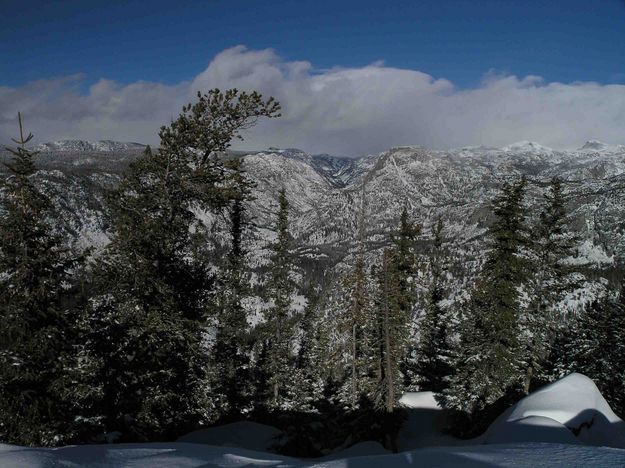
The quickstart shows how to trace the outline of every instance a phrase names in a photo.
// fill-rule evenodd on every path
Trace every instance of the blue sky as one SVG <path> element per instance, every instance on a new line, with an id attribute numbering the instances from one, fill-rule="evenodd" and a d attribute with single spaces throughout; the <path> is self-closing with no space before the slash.
<path id="1" fill-rule="evenodd" d="M 349 1 L 305 0 L 105 1 L 93 0 L 63 1 L 3 0 L 0 25 L 0 84 L 15 85 L 30 80 L 84 72 L 91 81 L 104 77 L 126 83 L 142 79 L 171 83 L 187 79 L 205 68 L 211 58 L 221 50 L 240 44 L 256 49 L 273 48 L 287 60 L 309 60 L 316 68 L 361 66 L 380 60 L 393 67 L 416 69 L 437 77 L 445 77 L 461 87 L 474 86 L 489 69 L 517 75 L 539 75 L 550 81 L 597 81 L 603 83 L 624 83 L 625 77 L 625 2 L 618 0 L 397 0 L 393 1 L 371 0 Z"/>
<path id="2" fill-rule="evenodd" d="M 502 144 L 530 138 L 559 147 L 576 145 L 591 137 L 616 143 L 625 128 L 625 0 L 391 0 L 329 1 L 325 0 L 83 1 L 0 0 L 0 140 L 9 135 L 17 109 L 32 117 L 38 138 L 108 138 L 155 142 L 157 128 L 171 118 L 198 89 L 212 86 L 254 88 L 280 98 L 286 113 L 279 123 L 264 124 L 248 138 L 249 145 L 299 146 L 309 150 L 358 154 L 398 144 L 422 144 L 436 148 L 472 144 Z"/>

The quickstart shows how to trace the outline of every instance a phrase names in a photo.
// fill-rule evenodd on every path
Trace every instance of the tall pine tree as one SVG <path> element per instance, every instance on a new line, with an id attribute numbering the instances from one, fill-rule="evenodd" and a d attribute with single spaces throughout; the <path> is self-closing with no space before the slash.
<path id="1" fill-rule="evenodd" d="M 50 201 L 36 186 L 33 180 L 36 169 L 34 162 L 35 153 L 27 149 L 26 145 L 32 138 L 32 134 L 25 135 L 22 126 L 21 115 L 18 114 L 20 137 L 14 140 L 18 146 L 7 150 L 14 156 L 12 162 L 5 164 L 9 172 L 0 189 L 0 307 L 0 439 L 5 442 L 22 445 L 55 445 L 72 439 L 74 411 L 68 388 L 68 368 L 71 364 L 76 338 L 71 331 L 77 317 L 68 300 L 69 286 L 72 282 L 72 270 L 78 265 L 80 257 L 72 254 L 61 237 L 55 233 L 49 222 L 52 214 Z"/>
<path id="2" fill-rule="evenodd" d="M 378 407 L 388 413 L 392 413 L 403 391 L 403 376 L 401 367 L 407 356 L 409 329 L 415 299 L 413 286 L 415 278 L 415 241 L 420 229 L 410 219 L 406 208 L 401 212 L 399 230 L 392 236 L 393 248 L 383 250 L 381 263 L 378 268 L 378 285 L 375 312 L 374 327 L 370 334 L 371 347 L 375 379 L 373 395 Z"/>
<path id="3" fill-rule="evenodd" d="M 203 226 L 195 215 L 198 210 L 221 210 L 228 207 L 234 195 L 227 183 L 227 169 L 219 156 L 241 132 L 255 123 L 259 117 L 275 117 L 280 107 L 272 98 L 265 102 L 258 93 L 213 90 L 206 94 L 198 94 L 197 102 L 185 106 L 178 118 L 159 132 L 161 143 L 159 152 L 146 154 L 131 165 L 129 172 L 109 198 L 113 216 L 113 236 L 111 244 L 97 265 L 100 294 L 93 299 L 92 332 L 89 343 L 93 359 L 100 364 L 96 380 L 102 395 L 98 403 L 108 431 L 119 431 L 125 440 L 147 440 L 170 439 L 219 415 L 214 403 L 206 345 L 208 312 L 215 309 L 211 303 L 213 289 L 212 262 L 202 247 L 207 241 Z"/>
<path id="4" fill-rule="evenodd" d="M 226 186 L 231 188 L 232 194 L 228 212 L 230 224 L 230 249 L 226 257 L 219 282 L 215 315 L 216 323 L 216 335 L 211 357 L 215 371 L 216 385 L 215 391 L 223 396 L 222 411 L 230 417 L 235 417 L 243 412 L 250 403 L 252 391 L 250 387 L 251 383 L 250 368 L 250 341 L 246 311 L 242 300 L 249 295 L 249 286 L 245 261 L 246 254 L 242 238 L 249 223 L 245 204 L 252 200 L 251 191 L 253 184 L 246 175 L 243 166 L 243 159 L 234 159 L 227 162 L 226 166 L 229 171 Z"/>
<path id="5" fill-rule="evenodd" d="M 361 200 L 357 224 L 357 249 L 355 263 L 353 269 L 345 281 L 345 287 L 348 292 L 348 302 L 345 312 L 342 316 L 342 324 L 345 331 L 345 353 L 346 363 L 344 388 L 343 389 L 349 403 L 352 407 L 356 406 L 362 393 L 366 392 L 364 381 L 367 373 L 366 354 L 366 338 L 365 334 L 371 309 L 365 266 L 365 233 L 366 199 L 365 184 L 363 180 Z"/>
<path id="6" fill-rule="evenodd" d="M 519 380 L 519 316 L 520 312 L 519 289 L 526 279 L 525 259 L 521 255 L 527 240 L 524 201 L 526 182 L 524 177 L 517 182 L 504 184 L 501 193 L 495 200 L 493 209 L 496 219 L 490 229 L 491 249 L 476 285 L 469 309 L 461 324 L 459 349 L 454 363 L 455 371 L 449 386 L 441 395 L 441 402 L 447 407 L 462 411 L 470 417 L 473 428 L 478 424 L 477 415 L 506 394 Z"/>
<path id="7" fill-rule="evenodd" d="M 272 253 L 270 267 L 270 277 L 268 283 L 268 289 L 271 305 L 266 311 L 264 327 L 264 343 L 266 356 L 263 365 L 268 387 L 265 399 L 266 405 L 271 408 L 288 408 L 293 401 L 292 372 L 294 367 L 293 342 L 294 337 L 293 320 L 291 312 L 291 304 L 294 285 L 291 275 L 292 270 L 291 237 L 288 229 L 289 225 L 288 216 L 289 204 L 283 188 L 279 194 L 279 207 L 276 226 L 277 239 L 271 246 Z"/>
<path id="8" fill-rule="evenodd" d="M 445 258 L 444 253 L 443 223 L 440 217 L 433 228 L 434 242 L 434 247 L 430 260 L 431 283 L 427 299 L 425 314 L 420 324 L 418 334 L 419 340 L 415 355 L 416 363 L 416 379 L 420 390 L 439 392 L 443 391 L 448 385 L 448 380 L 452 372 L 452 352 L 450 340 L 449 317 L 441 306 L 441 302 L 444 298 L 443 279 Z"/>
<path id="9" fill-rule="evenodd" d="M 533 227 L 531 240 L 532 268 L 533 274 L 529 281 L 531 300 L 527 310 L 521 315 L 521 341 L 524 364 L 524 379 L 523 390 L 528 394 L 532 383 L 537 377 L 539 382 L 546 380 L 542 374 L 544 364 L 548 358 L 551 344 L 557 331 L 558 324 L 562 318 L 553 307 L 574 284 L 571 275 L 571 267 L 565 264 L 565 259 L 573 255 L 576 238 L 568 229 L 562 182 L 557 177 L 552 179 L 548 190 L 544 196 L 544 205 L 537 222 Z"/>

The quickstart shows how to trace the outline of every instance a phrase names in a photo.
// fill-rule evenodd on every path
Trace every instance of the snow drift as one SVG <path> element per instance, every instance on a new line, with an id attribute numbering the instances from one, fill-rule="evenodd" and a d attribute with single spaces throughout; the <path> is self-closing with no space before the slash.
<path id="1" fill-rule="evenodd" d="M 552 442 L 572 444 L 582 443 L 582 444 L 625 448 L 625 423 L 612 410 L 592 380 L 581 374 L 573 373 L 531 394 L 504 412 L 490 427 L 481 439 L 485 443 L 491 444 L 521 442 Z"/>
<path id="2" fill-rule="evenodd" d="M 44 467 L 61 466 L 70 468 L 87 467 L 109 468 L 126 467 L 227 467 L 256 466 L 354 468 L 419 466 L 456 467 L 561 467 L 582 466 L 625 467 L 625 423 L 614 414 L 592 380 L 580 374 L 572 374 L 528 396 L 502 414 L 481 438 L 470 441 L 461 441 L 441 434 L 440 427 L 445 421 L 446 412 L 439 407 L 431 392 L 407 393 L 400 401 L 408 413 L 408 418 L 400 434 L 400 448 L 407 451 L 390 455 L 376 442 L 365 442 L 338 453 L 318 459 L 298 459 L 267 452 L 279 431 L 272 427 L 249 422 L 235 423 L 194 432 L 182 437 L 178 442 L 162 443 L 70 446 L 54 449 L 30 448 L 0 444 L 0 464 L 2 468 Z"/>

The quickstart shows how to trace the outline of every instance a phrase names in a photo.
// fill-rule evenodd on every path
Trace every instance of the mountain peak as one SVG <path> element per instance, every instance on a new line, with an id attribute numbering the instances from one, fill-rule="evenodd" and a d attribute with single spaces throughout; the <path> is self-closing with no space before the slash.
<path id="1" fill-rule="evenodd" d="M 553 152 L 553 149 L 542 145 L 536 142 L 525 140 L 521 140 L 523 141 L 516 142 L 510 145 L 506 146 L 502 148 L 503 151 L 518 152 L 545 153 L 549 153 Z"/>
<path id="2" fill-rule="evenodd" d="M 599 150 L 606 149 L 609 145 L 597 140 L 589 140 L 579 149 L 582 150 Z"/>

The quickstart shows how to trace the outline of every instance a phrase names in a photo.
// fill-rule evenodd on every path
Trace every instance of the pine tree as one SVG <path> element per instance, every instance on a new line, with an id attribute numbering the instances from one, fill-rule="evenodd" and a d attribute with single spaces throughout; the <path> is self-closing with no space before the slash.
<path id="1" fill-rule="evenodd" d="M 298 324 L 300 339 L 295 366 L 294 379 L 296 391 L 296 401 L 295 408 L 301 412 L 308 412 L 313 411 L 322 398 L 325 383 L 327 376 L 325 371 L 326 365 L 326 345 L 327 331 L 320 314 L 320 300 L 319 293 L 314 293 L 309 299 L 306 307 Z"/>
<path id="2" fill-rule="evenodd" d="M 245 262 L 246 254 L 243 243 L 243 237 L 248 221 L 244 204 L 252 199 L 251 190 L 253 185 L 244 172 L 242 159 L 235 159 L 228 162 L 229 180 L 226 185 L 231 186 L 233 193 L 229 208 L 230 230 L 230 249 L 227 255 L 219 287 L 216 316 L 217 321 L 215 343 L 212 350 L 212 359 L 216 377 L 216 393 L 223 395 L 225 400 L 222 405 L 222 411 L 232 416 L 239 414 L 250 404 L 251 388 L 250 375 L 249 340 L 247 314 L 242 301 L 250 293 Z"/>
<path id="3" fill-rule="evenodd" d="M 625 289 L 621 288 L 620 294 L 610 293 L 594 301 L 576 317 L 570 317 L 565 333 L 558 335 L 548 366 L 553 378 L 557 379 L 574 372 L 582 373 L 593 380 L 614 411 L 621 417 L 625 416 Z"/>
<path id="4" fill-rule="evenodd" d="M 420 229 L 410 221 L 406 207 L 401 214 L 398 232 L 392 236 L 393 248 L 384 250 L 381 263 L 378 269 L 378 291 L 375 310 L 374 328 L 370 333 L 370 337 L 375 379 L 373 394 L 377 407 L 392 414 L 403 391 L 403 377 L 401 367 L 407 356 L 409 328 L 414 302 L 415 257 L 414 244 Z"/>
<path id="5" fill-rule="evenodd" d="M 362 393 L 366 391 L 363 380 L 367 375 L 365 349 L 366 345 L 364 336 L 370 312 L 370 298 L 367 292 L 367 284 L 364 255 L 365 251 L 365 221 L 366 199 L 365 185 L 363 181 L 361 203 L 358 219 L 357 253 L 354 266 L 350 275 L 346 278 L 345 285 L 349 302 L 346 308 L 346 312 L 342 318 L 342 325 L 346 332 L 346 338 L 345 343 L 348 348 L 345 353 L 347 365 L 346 371 L 345 388 L 350 406 L 355 408 Z"/>
<path id="6" fill-rule="evenodd" d="M 440 217 L 433 229 L 434 239 L 434 250 L 431 257 L 430 266 L 432 281 L 428 294 L 425 315 L 420 324 L 419 333 L 419 341 L 416 353 L 416 368 L 417 380 L 420 390 L 439 392 L 443 391 L 447 386 L 447 381 L 452 372 L 451 360 L 452 356 L 448 324 L 449 318 L 440 304 L 444 297 L 443 280 L 442 276 L 444 272 L 443 233 L 443 223 Z"/>
<path id="7" fill-rule="evenodd" d="M 553 178 L 548 191 L 544 196 L 544 206 L 540 214 L 538 221 L 532 230 L 531 244 L 533 277 L 529 280 L 532 299 L 526 312 L 521 316 L 522 340 L 525 373 L 524 384 L 524 392 L 528 394 L 532 382 L 537 376 L 540 381 L 544 363 L 548 357 L 550 345 L 555 337 L 556 329 L 559 318 L 553 307 L 573 285 L 571 278 L 571 268 L 564 263 L 565 258 L 572 256 L 576 239 L 568 230 L 562 183 L 558 178 Z"/>
<path id="8" fill-rule="evenodd" d="M 198 102 L 185 106 L 177 119 L 160 130 L 161 148 L 155 153 L 149 151 L 132 164 L 128 173 L 109 198 L 113 221 L 113 239 L 97 266 L 99 293 L 92 301 L 92 332 L 89 343 L 92 357 L 100 365 L 96 380 L 102 395 L 98 403 L 107 431 L 120 431 L 124 440 L 149 440 L 170 439 L 217 416 L 207 355 L 206 342 L 208 312 L 215 309 L 211 302 L 213 290 L 212 259 L 207 255 L 205 229 L 196 216 L 198 210 L 220 211 L 230 205 L 233 195 L 227 176 L 228 172 L 218 155 L 226 150 L 233 138 L 240 138 L 240 132 L 254 124 L 258 117 L 275 117 L 280 107 L 272 98 L 264 102 L 259 94 L 213 90 L 206 94 L 198 94 Z"/>
<path id="9" fill-rule="evenodd" d="M 72 366 L 76 336 L 70 331 L 77 316 L 68 299 L 73 270 L 79 265 L 81 257 L 72 254 L 61 237 L 55 234 L 50 223 L 51 201 L 37 188 L 33 180 L 36 169 L 34 162 L 35 153 L 27 149 L 26 145 L 32 138 L 32 134 L 24 135 L 21 117 L 18 113 L 20 137 L 14 140 L 18 146 L 7 150 L 13 154 L 13 162 L 5 164 L 10 175 L 3 181 L 0 194 L 0 318 L 2 325 L 0 329 L 0 440 L 18 445 L 55 445 L 72 439 L 74 412 L 68 378 L 68 366 Z"/>
<path id="10" fill-rule="evenodd" d="M 279 196 L 279 208 L 276 226 L 277 240 L 271 247 L 272 253 L 270 268 L 270 278 L 268 284 L 269 297 L 272 303 L 265 316 L 264 333 L 266 352 L 266 359 L 264 364 L 269 393 L 265 398 L 267 406 L 273 408 L 286 408 L 290 403 L 292 399 L 291 373 L 294 366 L 294 357 L 292 353 L 292 345 L 294 337 L 293 320 L 291 313 L 291 299 L 294 289 L 294 285 L 291 276 L 292 266 L 290 234 L 288 230 L 288 215 L 289 205 L 285 190 L 281 189 Z"/>
<path id="11" fill-rule="evenodd" d="M 416 273 L 415 256 L 415 244 L 417 237 L 421 231 L 420 227 L 411 221 L 406 206 L 404 206 L 400 218 L 399 228 L 396 234 L 392 236 L 393 246 L 393 256 L 397 273 L 397 282 L 398 306 L 403 315 L 410 316 L 416 299 L 414 287 L 414 282 Z"/>
<path id="12" fill-rule="evenodd" d="M 472 418 L 472 425 L 477 424 L 476 415 L 502 397 L 519 382 L 518 342 L 520 305 L 519 300 L 519 288 L 526 279 L 525 260 L 521 254 L 526 241 L 525 212 L 523 202 L 526 184 L 525 177 L 516 182 L 503 184 L 502 192 L 494 202 L 495 221 L 490 230 L 492 246 L 474 291 L 469 309 L 461 325 L 459 349 L 454 364 L 454 373 L 449 386 L 439 398 L 446 407 L 462 411 Z"/>
<path id="13" fill-rule="evenodd" d="M 384 249 L 381 264 L 378 270 L 378 296 L 376 300 L 376 311 L 373 349 L 375 376 L 375 386 L 373 390 L 373 396 L 377 407 L 391 413 L 396 403 L 397 386 L 399 371 L 399 357 L 395 351 L 395 345 L 400 344 L 395 341 L 396 321 L 399 310 L 399 298 L 397 281 L 398 277 L 391 250 Z"/>
<path id="14" fill-rule="evenodd" d="M 401 366 L 406 357 L 408 341 L 408 328 L 409 316 L 402 308 L 400 261 L 396 250 L 386 248 L 383 252 L 380 266 L 375 271 L 378 282 L 374 313 L 370 321 L 371 325 L 367 330 L 367 354 L 371 368 L 371 377 L 367 383 L 368 395 L 373 403 L 373 408 L 368 409 L 365 400 L 360 403 L 362 412 L 366 415 L 367 413 L 378 414 L 376 422 L 381 424 L 381 433 L 385 447 L 397 452 L 396 437 L 400 414 L 397 410 L 398 401 L 403 392 L 403 378 Z"/>

